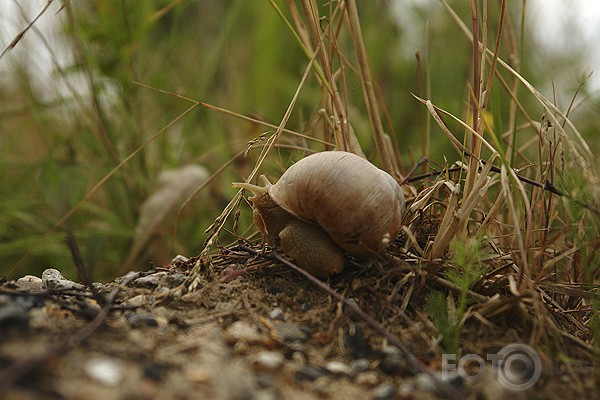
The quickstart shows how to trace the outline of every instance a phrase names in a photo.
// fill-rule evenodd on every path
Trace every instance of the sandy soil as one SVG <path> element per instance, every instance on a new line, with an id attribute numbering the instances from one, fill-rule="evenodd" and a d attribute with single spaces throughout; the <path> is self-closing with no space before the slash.
<path id="1" fill-rule="evenodd" d="M 422 310 L 423 296 L 407 283 L 422 278 L 409 272 L 411 268 L 370 269 L 350 264 L 344 274 L 329 280 L 331 288 L 357 304 L 404 344 L 411 356 L 396 347 L 352 311 L 296 272 L 262 259 L 233 255 L 219 255 L 201 263 L 198 289 L 178 297 L 172 296 L 173 290 L 184 284 L 197 260 L 191 259 L 144 273 L 130 274 L 106 284 L 95 284 L 96 295 L 88 288 L 65 281 L 29 277 L 0 285 L 0 399 L 383 399 L 413 399 L 452 398 L 437 381 L 411 363 L 411 357 L 439 378 L 442 364 L 436 340 L 437 334 Z M 549 398 L 598 390 L 593 378 L 544 374 L 533 388 L 522 392 L 510 392 L 493 377 L 487 366 L 478 381 L 471 384 L 454 373 L 446 383 L 461 398 Z M 412 290 L 410 305 L 402 302 L 407 290 Z M 474 342 L 478 338 L 468 337 L 463 342 Z"/>

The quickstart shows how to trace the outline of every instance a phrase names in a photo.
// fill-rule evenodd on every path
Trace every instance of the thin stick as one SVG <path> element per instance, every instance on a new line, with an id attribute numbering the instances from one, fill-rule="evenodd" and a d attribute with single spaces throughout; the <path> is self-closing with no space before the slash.
<path id="1" fill-rule="evenodd" d="M 66 336 L 59 345 L 38 356 L 22 359 L 5 368 L 0 373 L 0 393 L 4 393 L 15 383 L 48 359 L 65 353 L 69 350 L 77 346 L 94 333 L 103 323 L 114 305 L 116 298 L 122 287 L 127 285 L 134 280 L 142 276 L 154 273 L 154 270 L 150 270 L 132 274 L 119 286 L 113 289 L 107 297 L 107 301 L 94 319 L 73 334 Z"/>
<path id="2" fill-rule="evenodd" d="M 515 173 L 517 179 L 522 182 L 544 190 L 560 197 L 564 197 L 591 212 L 600 216 L 600 210 L 592 205 L 581 201 L 565 193 L 548 181 L 542 183 Z M 424 160 L 420 160 L 416 165 L 407 176 L 407 177 L 401 184 L 414 182 L 448 173 L 449 172 L 457 172 L 462 170 L 464 168 L 457 166 L 458 167 L 445 168 L 439 171 L 435 171 L 413 176 L 411 174 Z M 501 168 L 494 165 L 490 168 L 491 172 L 501 173 Z M 478 160 L 484 165 L 488 162 L 485 160 Z M 481 171 L 481 165 L 477 168 Z"/>
<path id="3" fill-rule="evenodd" d="M 144 149 L 148 144 L 152 142 L 169 128 L 198 106 L 200 104 L 194 104 L 187 109 L 161 129 L 155 133 L 147 140 L 120 162 L 85 194 L 82 199 L 60 218 L 42 238 L 43 240 L 51 233 L 55 231 L 58 227 L 62 225 L 87 201 L 113 176 L 126 164 Z M 33 246 L 21 257 L 8 273 L 9 276 L 15 273 L 26 259 L 33 253 L 35 246 Z"/>
<path id="4" fill-rule="evenodd" d="M 33 26 L 40 17 L 44 14 L 54 0 L 48 0 L 42 9 L 36 16 L 22 31 L 18 33 L 2 52 L 0 55 L 0 59 L 9 51 L 13 49 L 16 45 L 25 35 Z"/>
<path id="5" fill-rule="evenodd" d="M 351 302 L 342 295 L 335 291 L 325 283 L 281 256 L 280 256 L 274 248 L 270 257 L 275 260 L 284 264 L 304 276 L 310 281 L 338 301 L 343 303 L 368 324 L 379 333 L 386 338 L 388 342 L 398 348 L 411 366 L 420 372 L 428 375 L 439 389 L 443 390 L 451 399 L 460 399 L 464 398 L 463 394 L 447 383 L 443 381 L 417 359 L 414 356 L 403 344 L 398 338 L 387 331 L 387 329 L 355 303 Z"/>
<path id="6" fill-rule="evenodd" d="M 385 134 L 381 120 L 376 96 L 370 74 L 370 70 L 364 42 L 362 37 L 360 23 L 355 0 L 349 0 L 347 2 L 348 8 L 349 26 L 356 50 L 360 73 L 362 86 L 368 113 L 373 130 L 373 136 L 375 140 L 376 146 L 380 155 L 383 169 L 393 174 L 397 174 L 397 170 L 389 153 L 385 142 Z"/>

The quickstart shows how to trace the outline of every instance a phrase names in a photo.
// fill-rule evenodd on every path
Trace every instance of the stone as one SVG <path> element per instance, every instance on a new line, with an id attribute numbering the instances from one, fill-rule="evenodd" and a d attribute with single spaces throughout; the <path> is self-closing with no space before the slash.
<path id="1" fill-rule="evenodd" d="M 357 384 L 362 385 L 373 386 L 377 385 L 380 381 L 379 377 L 375 371 L 368 371 L 360 373 L 356 376 L 355 381 Z"/>
<path id="2" fill-rule="evenodd" d="M 16 281 L 16 285 L 18 290 L 30 292 L 39 292 L 43 291 L 45 287 L 42 279 L 36 276 L 31 275 L 27 275 L 20 278 Z"/>
<path id="3" fill-rule="evenodd" d="M 155 327 L 159 325 L 157 318 L 153 315 L 148 313 L 139 313 L 131 311 L 132 312 L 125 312 L 124 316 L 128 323 L 132 328 Z"/>
<path id="4" fill-rule="evenodd" d="M 85 363 L 84 369 L 90 378 L 106 386 L 116 386 L 120 384 L 124 378 L 124 366 L 120 361 L 109 358 L 93 358 Z"/>
<path id="5" fill-rule="evenodd" d="M 43 271 L 41 278 L 46 289 L 63 290 L 68 290 L 72 289 L 77 290 L 82 290 L 86 287 L 84 285 L 71 281 L 63 277 L 61 273 L 57 269 L 50 268 Z"/>
<path id="6" fill-rule="evenodd" d="M 310 365 L 304 365 L 295 375 L 295 379 L 298 381 L 313 381 L 325 375 L 323 370 L 317 367 Z"/>
<path id="7" fill-rule="evenodd" d="M 161 280 L 165 273 L 159 274 L 161 273 L 156 273 L 158 274 L 153 274 L 141 277 L 136 279 L 133 283 L 134 287 L 145 288 L 149 288 L 151 289 L 156 287 L 160 284 Z"/>
<path id="8" fill-rule="evenodd" d="M 397 393 L 397 389 L 395 385 L 391 383 L 384 383 L 377 386 L 373 391 L 373 398 L 379 400 L 389 400 L 395 398 Z"/>
<path id="9" fill-rule="evenodd" d="M 279 320 L 284 320 L 284 314 L 282 309 L 278 307 L 270 311 L 269 316 L 269 318 Z"/>
<path id="10" fill-rule="evenodd" d="M 362 372 L 366 371 L 369 367 L 369 360 L 365 358 L 357 358 L 359 359 L 352 360 L 350 363 L 350 368 L 356 373 Z"/>
<path id="11" fill-rule="evenodd" d="M 16 326 L 27 327 L 29 324 L 29 318 L 27 310 L 23 307 L 19 306 L 15 304 L 7 304 L 0 307 L 0 327 L 12 326 Z"/>
<path id="12" fill-rule="evenodd" d="M 261 371 L 267 371 L 279 369 L 283 364 L 284 360 L 284 356 L 280 353 L 271 351 L 262 351 L 255 354 L 250 357 L 250 361 L 254 368 Z"/>
<path id="13" fill-rule="evenodd" d="M 382 357 L 380 362 L 379 367 L 381 371 L 389 375 L 400 374 L 405 374 L 410 372 L 410 367 L 405 357 L 400 350 L 396 347 L 392 346 L 387 346 L 382 351 Z"/>
<path id="14" fill-rule="evenodd" d="M 124 302 L 122 304 L 126 307 L 137 308 L 143 306 L 147 301 L 147 296 L 142 294 L 138 295 L 130 298 Z"/>
<path id="15" fill-rule="evenodd" d="M 240 341 L 246 343 L 250 345 L 255 344 L 259 344 L 264 342 L 264 337 L 257 330 L 257 329 L 242 321 L 237 321 L 233 323 L 225 330 L 224 335 L 225 342 L 231 345 L 233 345 Z"/>
<path id="16" fill-rule="evenodd" d="M 185 274 L 179 273 L 174 273 L 176 274 L 171 274 L 167 275 L 166 279 L 166 283 L 169 288 L 174 288 L 184 283 L 186 279 L 187 278 Z"/>
<path id="17" fill-rule="evenodd" d="M 344 363 L 339 361 L 331 361 L 326 364 L 325 369 L 331 373 L 335 375 L 342 375 L 349 376 L 353 374 L 353 371 L 351 367 Z"/>
<path id="18" fill-rule="evenodd" d="M 309 336 L 306 331 L 296 324 L 291 322 L 275 322 L 274 326 L 277 336 L 286 342 L 302 342 L 308 339 Z"/>
<path id="19" fill-rule="evenodd" d="M 426 391 L 437 394 L 441 396 L 445 394 L 444 388 L 439 387 L 438 383 L 434 379 L 430 374 L 424 372 L 418 374 L 416 378 L 416 387 L 422 391 Z M 441 373 L 437 372 L 434 372 L 433 375 L 460 393 L 464 386 L 464 381 L 462 377 L 458 372 L 453 372 L 447 373 L 446 377 L 443 378 Z"/>
<path id="20" fill-rule="evenodd" d="M 177 255 L 171 260 L 171 264 L 184 263 L 190 260 L 186 257 L 182 255 Z"/>

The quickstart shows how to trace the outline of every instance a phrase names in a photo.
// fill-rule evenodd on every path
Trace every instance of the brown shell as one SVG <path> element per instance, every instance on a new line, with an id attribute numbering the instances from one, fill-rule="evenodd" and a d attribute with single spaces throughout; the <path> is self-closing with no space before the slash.
<path id="1" fill-rule="evenodd" d="M 302 220 L 320 225 L 343 250 L 354 255 L 370 255 L 380 251 L 400 232 L 402 215 L 404 208 L 404 195 L 399 185 L 390 175 L 376 167 L 368 161 L 352 153 L 340 151 L 328 151 L 311 155 L 297 162 L 282 175 L 279 181 L 269 189 L 270 196 L 277 204 L 293 215 Z"/>

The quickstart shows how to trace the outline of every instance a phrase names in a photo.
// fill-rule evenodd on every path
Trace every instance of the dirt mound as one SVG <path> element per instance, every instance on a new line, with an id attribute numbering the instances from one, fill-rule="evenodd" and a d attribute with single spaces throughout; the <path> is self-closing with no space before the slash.
<path id="1" fill-rule="evenodd" d="M 429 398 L 478 395 L 487 399 L 519 394 L 541 398 L 596 390 L 591 363 L 567 375 L 550 374 L 546 368 L 531 388 L 523 392 L 512 392 L 495 377 L 489 364 L 466 378 L 463 370 L 445 373 L 438 344 L 439 335 L 423 309 L 425 293 L 444 282 L 416 269 L 409 261 L 388 256 L 367 267 L 348 259 L 345 273 L 330 279 L 329 287 L 346 298 L 343 303 L 297 272 L 240 246 L 203 259 L 179 259 L 170 266 L 139 273 L 131 273 L 106 284 L 95 284 L 90 288 L 65 280 L 57 271 L 47 270 L 42 278 L 26 277 L 0 286 L 0 391 L 5 399 L 93 399 L 160 398 L 183 399 L 308 399 L 315 398 L 364 399 Z M 498 311 L 493 319 L 483 315 L 467 320 L 462 336 L 463 354 L 494 354 L 508 343 L 523 341 L 529 334 L 525 316 L 514 301 L 512 311 Z M 197 289 L 177 297 L 172 295 L 188 283 L 193 270 Z M 358 306 L 385 330 L 385 335 L 356 312 Z M 538 351 L 546 365 L 548 355 Z M 512 301 L 503 298 L 506 307 Z"/>

